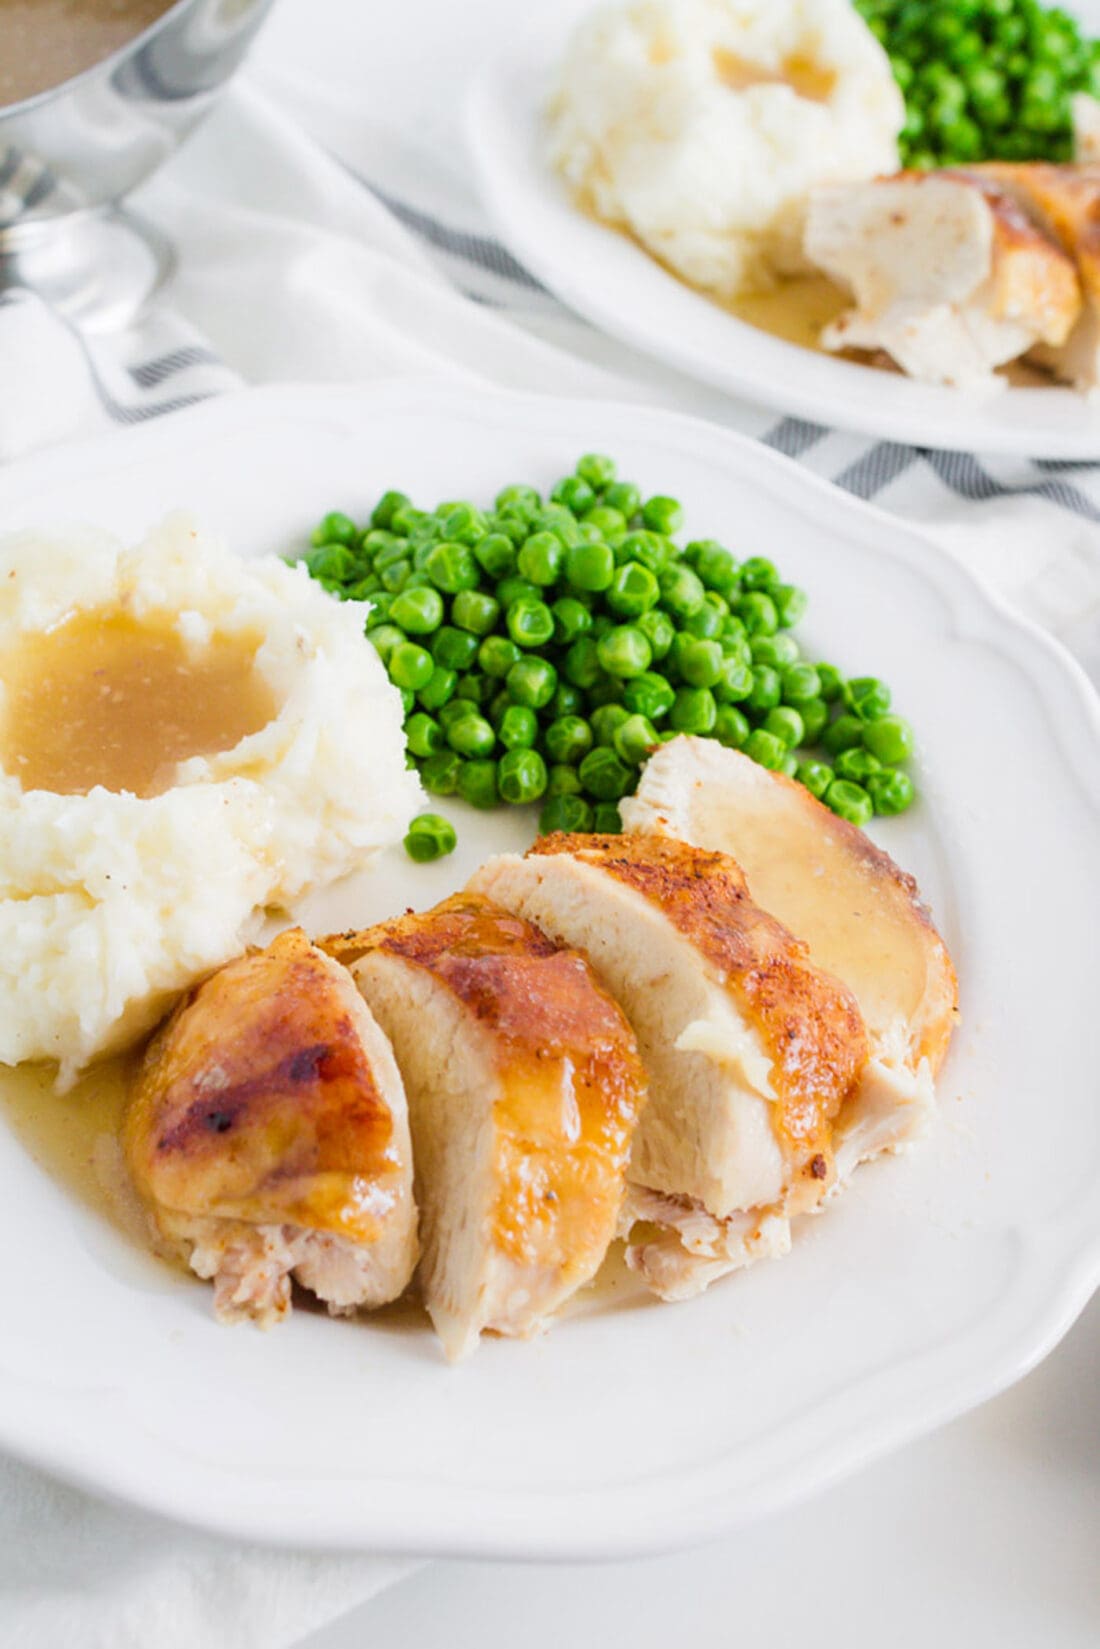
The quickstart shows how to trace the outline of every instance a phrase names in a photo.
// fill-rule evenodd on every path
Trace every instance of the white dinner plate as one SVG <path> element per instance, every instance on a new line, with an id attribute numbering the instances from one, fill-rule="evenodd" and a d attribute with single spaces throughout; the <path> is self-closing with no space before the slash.
<path id="1" fill-rule="evenodd" d="M 487 67 L 469 94 L 466 129 L 483 200 L 502 239 L 521 262 L 568 305 L 611 335 L 718 389 L 813 420 L 919 446 L 1059 459 L 1100 459 L 1100 403 L 1058 386 L 1008 387 L 989 393 L 922 384 L 902 376 L 801 348 L 748 325 L 670 273 L 631 239 L 579 212 L 545 155 L 544 105 L 573 21 L 589 0 L 559 0 L 517 35 L 517 43 Z"/>
<path id="2" fill-rule="evenodd" d="M 849 670 L 883 673 L 919 733 L 919 805 L 873 833 L 919 880 L 958 964 L 964 1016 L 942 1078 L 938 1123 L 914 1153 L 868 1166 L 823 1218 L 802 1223 L 790 1257 L 727 1280 L 691 1304 L 657 1305 L 621 1274 L 598 1286 L 550 1334 L 532 1344 L 488 1339 L 468 1364 L 450 1369 L 421 1317 L 409 1309 L 351 1322 L 302 1311 L 272 1333 L 216 1325 L 208 1287 L 157 1263 L 47 1173 L 0 1119 L 0 1244 L 8 1256 L 0 1361 L 0 1445 L 87 1487 L 232 1534 L 302 1544 L 429 1552 L 572 1558 L 629 1554 L 699 1540 L 756 1518 L 977 1403 L 1020 1376 L 1059 1339 L 1100 1279 L 1100 1141 L 1096 843 L 1100 801 L 1100 710 L 1085 678 L 1049 638 L 995 605 L 943 550 L 758 446 L 702 423 L 634 407 L 516 397 L 417 380 L 361 389 L 277 389 L 228 396 L 139 429 L 46 452 L 0 472 L 0 528 L 90 521 L 133 536 L 181 505 L 243 553 L 287 552 L 333 506 L 361 517 L 391 485 L 430 505 L 450 496 L 488 501 L 504 482 L 551 483 L 589 448 L 617 455 L 624 475 L 685 501 L 689 534 L 718 536 L 739 554 L 766 553 L 811 594 L 805 645 Z M 480 815 L 454 810 L 460 851 L 435 866 L 415 866 L 396 848 L 365 874 L 306 902 L 302 919 L 321 932 L 431 903 L 460 885 L 487 851 L 528 842 L 535 822 L 527 812 Z"/>

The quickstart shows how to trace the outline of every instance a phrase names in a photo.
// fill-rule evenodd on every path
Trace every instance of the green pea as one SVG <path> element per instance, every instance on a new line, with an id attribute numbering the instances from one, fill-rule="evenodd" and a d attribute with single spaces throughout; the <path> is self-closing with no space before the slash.
<path id="1" fill-rule="evenodd" d="M 592 829 L 599 834 L 617 835 L 622 833 L 622 822 L 617 802 L 602 802 L 595 805 Z"/>
<path id="2" fill-rule="evenodd" d="M 427 512 L 417 509 L 410 503 L 395 509 L 389 524 L 389 530 L 400 536 L 406 536 L 422 523 L 428 520 Z"/>
<path id="3" fill-rule="evenodd" d="M 461 760 L 454 751 L 447 749 L 433 754 L 424 761 L 420 768 L 421 781 L 428 792 L 435 795 L 454 795 L 457 790 Z"/>
<path id="4" fill-rule="evenodd" d="M 738 563 L 730 552 L 715 540 L 703 540 L 687 545 L 684 557 L 691 556 L 691 564 L 704 585 L 728 598 L 731 591 L 738 594 L 739 578 Z"/>
<path id="5" fill-rule="evenodd" d="M 630 482 L 613 481 L 603 489 L 602 503 L 618 510 L 628 522 L 641 510 L 641 495 L 639 489 Z"/>
<path id="6" fill-rule="evenodd" d="M 762 728 L 757 728 L 750 733 L 743 747 L 744 754 L 768 770 L 777 771 L 782 768 L 788 752 L 788 747 L 783 739 Z"/>
<path id="7" fill-rule="evenodd" d="M 707 687 L 682 687 L 677 692 L 669 716 L 671 727 L 677 732 L 700 735 L 710 734 L 714 729 L 717 718 L 717 705 L 713 694 Z"/>
<path id="8" fill-rule="evenodd" d="M 685 683 L 692 687 L 714 687 L 722 677 L 725 660 L 719 644 L 713 640 L 699 640 L 682 632 L 674 645 L 672 657 Z"/>
<path id="9" fill-rule="evenodd" d="M 769 710 L 763 722 L 763 730 L 777 737 L 789 748 L 797 747 L 805 741 L 805 729 L 803 720 L 798 711 L 788 706 L 780 705 Z"/>
<path id="10" fill-rule="evenodd" d="M 625 680 L 604 674 L 601 670 L 600 676 L 587 693 L 587 709 L 592 710 L 613 703 L 621 705 L 625 688 Z"/>
<path id="11" fill-rule="evenodd" d="M 628 533 L 615 545 L 615 557 L 617 565 L 636 563 L 658 576 L 668 565 L 673 558 L 671 542 L 658 533 L 646 530 Z"/>
<path id="12" fill-rule="evenodd" d="M 334 511 L 325 515 L 311 537 L 311 542 L 316 546 L 335 544 L 350 546 L 356 543 L 359 536 L 359 530 L 352 518 L 343 512 Z"/>
<path id="13" fill-rule="evenodd" d="M 384 589 L 391 594 L 397 595 L 404 588 L 413 572 L 411 561 L 407 558 L 402 557 L 384 567 L 378 574 Z"/>
<path id="14" fill-rule="evenodd" d="M 541 755 L 534 749 L 517 747 L 507 751 L 498 764 L 497 779 L 498 790 L 504 801 L 512 805 L 525 805 L 538 800 L 545 792 L 548 778 L 546 765 Z"/>
<path id="15" fill-rule="evenodd" d="M 821 681 L 819 673 L 812 664 L 799 661 L 789 663 L 781 670 L 782 694 L 783 702 L 797 708 L 821 696 Z M 775 663 L 774 659 L 760 661 Z M 781 638 L 775 637 L 773 643 Z"/>
<path id="16" fill-rule="evenodd" d="M 864 735 L 864 723 L 856 716 L 846 713 L 836 718 L 825 730 L 821 738 L 822 748 L 835 757 L 843 750 L 862 743 Z"/>
<path id="17" fill-rule="evenodd" d="M 628 712 L 640 714 L 655 722 L 663 717 L 670 710 L 675 698 L 675 689 L 665 677 L 652 671 L 647 671 L 625 683 L 622 702 Z"/>
<path id="18" fill-rule="evenodd" d="M 613 550 L 606 544 L 580 544 L 567 551 L 565 559 L 565 573 L 568 583 L 576 589 L 597 592 L 609 589 L 615 573 L 615 560 Z"/>
<path id="19" fill-rule="evenodd" d="M 557 581 L 566 557 L 566 552 L 559 538 L 550 532 L 542 531 L 530 536 L 519 550 L 517 560 L 519 574 L 541 588 L 552 585 Z"/>
<path id="20" fill-rule="evenodd" d="M 507 610 L 506 623 L 510 637 L 516 645 L 526 649 L 543 647 L 554 635 L 554 619 L 551 610 L 544 602 L 528 598 L 524 598 L 513 603 Z"/>
<path id="21" fill-rule="evenodd" d="M 651 722 L 645 716 L 635 713 L 628 716 L 614 734 L 613 747 L 622 760 L 630 765 L 637 765 L 644 761 L 652 748 L 658 741 L 658 735 Z"/>
<path id="22" fill-rule="evenodd" d="M 445 624 L 432 636 L 431 653 L 436 664 L 460 672 L 468 670 L 476 659 L 479 648 L 478 638 L 470 633 Z"/>
<path id="23" fill-rule="evenodd" d="M 564 675 L 570 683 L 582 689 L 591 689 L 600 678 L 602 671 L 598 651 L 598 644 L 592 636 L 579 637 L 566 652 L 562 665 Z"/>
<path id="24" fill-rule="evenodd" d="M 626 679 L 639 675 L 647 670 L 652 660 L 652 652 L 645 634 L 635 625 L 619 625 L 611 628 L 597 643 L 597 655 L 601 668 L 611 675 Z"/>
<path id="25" fill-rule="evenodd" d="M 596 502 L 596 495 L 592 486 L 581 474 L 574 474 L 559 481 L 552 490 L 551 496 L 553 500 L 562 504 L 576 515 L 581 515 Z"/>
<path id="26" fill-rule="evenodd" d="M 468 759 L 480 759 L 491 755 L 496 745 L 496 735 L 491 724 L 485 717 L 475 713 L 458 719 L 446 731 L 447 742 L 456 753 Z"/>
<path id="27" fill-rule="evenodd" d="M 580 778 L 576 767 L 568 764 L 549 765 L 546 795 L 550 796 L 561 795 L 580 795 L 582 788 Z"/>
<path id="28" fill-rule="evenodd" d="M 563 832 L 569 834 L 590 832 L 593 824 L 593 809 L 580 795 L 554 795 L 545 805 L 540 813 L 538 829 L 540 834 Z"/>
<path id="29" fill-rule="evenodd" d="M 479 706 L 468 698 L 460 698 L 456 697 L 440 708 L 437 718 L 445 734 L 462 718 L 479 714 Z"/>
<path id="30" fill-rule="evenodd" d="M 909 759 L 913 755 L 914 741 L 911 727 L 904 719 L 896 715 L 881 715 L 864 723 L 862 730 L 864 747 L 886 765 L 893 766 Z"/>
<path id="31" fill-rule="evenodd" d="M 714 737 L 727 747 L 739 749 L 745 744 L 750 732 L 750 724 L 744 714 L 733 705 L 720 705 L 717 713 L 713 733 Z"/>
<path id="32" fill-rule="evenodd" d="M 791 636 L 781 633 L 771 635 L 754 635 L 749 643 L 750 657 L 754 663 L 767 664 L 783 672 L 797 661 L 799 656 L 797 644 Z"/>
<path id="33" fill-rule="evenodd" d="M 549 703 L 556 689 L 558 678 L 556 669 L 548 660 L 533 656 L 524 656 L 512 666 L 506 678 L 508 690 L 514 702 L 536 710 Z"/>
<path id="34" fill-rule="evenodd" d="M 458 678 L 455 691 L 456 698 L 468 700 L 476 706 L 481 707 L 487 704 L 493 693 L 493 683 L 491 679 L 475 673 L 468 673 Z"/>
<path id="35" fill-rule="evenodd" d="M 590 720 L 592 733 L 597 746 L 613 747 L 615 732 L 628 720 L 631 713 L 620 703 L 611 703 L 598 706 L 592 710 Z"/>
<path id="36" fill-rule="evenodd" d="M 580 636 L 588 632 L 592 625 L 592 615 L 589 609 L 572 597 L 563 597 L 554 602 L 551 608 L 554 628 L 553 636 L 558 645 L 568 646 Z"/>
<path id="37" fill-rule="evenodd" d="M 673 498 L 663 495 L 655 495 L 646 501 L 642 507 L 643 522 L 648 529 L 670 536 L 679 530 L 683 521 L 683 509 L 679 502 Z"/>
<path id="38" fill-rule="evenodd" d="M 775 606 L 780 629 L 788 629 L 800 622 L 808 607 L 808 598 L 802 589 L 794 585 L 779 584 L 770 591 L 771 598 Z"/>
<path id="39" fill-rule="evenodd" d="M 480 637 L 486 637 L 494 630 L 500 614 L 500 604 L 491 596 L 481 591 L 463 590 L 454 597 L 451 608 L 451 619 L 454 626 Z"/>
<path id="40" fill-rule="evenodd" d="M 395 648 L 405 642 L 406 638 L 404 632 L 394 625 L 383 623 L 368 629 L 365 637 L 371 642 L 383 664 L 388 665 Z"/>
<path id="41" fill-rule="evenodd" d="M 508 536 L 501 532 L 489 532 L 473 546 L 474 557 L 485 573 L 492 579 L 501 579 L 515 572 L 517 561 L 516 547 Z"/>
<path id="42" fill-rule="evenodd" d="M 578 763 L 594 744 L 594 732 L 589 723 L 580 716 L 572 715 L 554 720 L 546 727 L 543 740 L 546 753 L 555 764 Z"/>
<path id="43" fill-rule="evenodd" d="M 874 811 L 873 803 L 869 792 L 859 784 L 841 779 L 834 779 L 822 798 L 835 814 L 860 828 L 870 821 Z"/>
<path id="44" fill-rule="evenodd" d="M 736 604 L 736 611 L 750 637 L 761 635 L 775 635 L 779 622 L 777 610 L 770 596 L 761 590 L 750 590 L 739 598 Z"/>
<path id="45" fill-rule="evenodd" d="M 375 506 L 370 517 L 372 528 L 391 530 L 395 514 L 400 510 L 405 510 L 411 507 L 411 500 L 402 492 L 391 490 L 384 493 Z"/>
<path id="46" fill-rule="evenodd" d="M 394 598 L 390 607 L 390 619 L 410 635 L 430 634 L 441 625 L 444 614 L 443 599 L 435 588 L 422 588 L 406 589 Z"/>
<path id="47" fill-rule="evenodd" d="M 781 679 L 777 670 L 768 665 L 760 665 L 753 668 L 752 674 L 753 678 L 751 689 L 745 701 L 750 710 L 763 714 L 779 705 L 781 697 Z"/>
<path id="48" fill-rule="evenodd" d="M 521 650 L 510 638 L 498 635 L 489 635 L 481 642 L 476 655 L 478 666 L 486 675 L 496 679 L 503 679 L 511 668 L 522 655 Z"/>
<path id="49" fill-rule="evenodd" d="M 827 703 L 831 703 L 843 695 L 845 679 L 841 672 L 833 665 L 820 661 L 816 666 L 819 679 L 819 694 Z"/>
<path id="50" fill-rule="evenodd" d="M 888 768 L 868 776 L 866 786 L 876 813 L 884 816 L 895 815 L 905 811 L 913 802 L 915 795 L 914 785 L 908 775 L 898 769 Z"/>
<path id="51" fill-rule="evenodd" d="M 718 681 L 712 689 L 716 700 L 721 706 L 745 701 L 751 695 L 754 684 L 754 671 L 751 665 L 737 657 L 724 656 L 721 674 Z"/>
<path id="52" fill-rule="evenodd" d="M 537 490 L 528 485 L 511 485 L 504 488 L 495 496 L 495 508 L 499 511 L 511 510 L 521 514 L 529 519 L 542 508 L 542 499 Z"/>
<path id="53" fill-rule="evenodd" d="M 609 747 L 597 746 L 584 757 L 579 766 L 579 776 L 586 791 L 597 801 L 617 801 L 628 792 L 632 781 L 632 771 Z"/>
<path id="54" fill-rule="evenodd" d="M 703 605 L 694 613 L 684 619 L 683 632 L 700 640 L 717 640 L 722 633 L 725 615 L 710 605 L 705 600 Z"/>
<path id="55" fill-rule="evenodd" d="M 439 814 L 425 813 L 414 818 L 404 839 L 404 846 L 409 857 L 418 862 L 429 862 L 446 856 L 455 850 L 457 842 L 456 834 L 452 825 Z"/>
<path id="56" fill-rule="evenodd" d="M 638 618 L 655 605 L 659 598 L 660 592 L 657 579 L 652 571 L 638 562 L 628 561 L 617 568 L 606 594 L 607 604 L 616 615 L 629 619 Z"/>
<path id="57" fill-rule="evenodd" d="M 643 614 L 637 621 L 637 626 L 649 641 L 653 660 L 658 661 L 663 660 L 668 654 L 673 644 L 676 633 L 675 625 L 669 615 L 658 609 L 654 608 Z"/>
<path id="58" fill-rule="evenodd" d="M 612 544 L 623 537 L 627 531 L 627 521 L 620 511 L 604 504 L 596 504 L 585 513 L 584 525 L 594 528 L 601 539 Z"/>
<path id="59" fill-rule="evenodd" d="M 418 691 L 418 700 L 425 711 L 439 711 L 451 701 L 457 688 L 458 676 L 456 671 L 436 664 L 425 686 Z"/>
<path id="60" fill-rule="evenodd" d="M 532 535 L 539 533 L 549 533 L 565 549 L 573 547 L 585 541 L 584 534 L 579 523 L 568 509 L 560 504 L 553 503 L 546 506 L 531 522 Z"/>
<path id="61" fill-rule="evenodd" d="M 500 686 L 490 699 L 485 709 L 485 714 L 499 737 L 501 727 L 508 710 L 513 707 L 513 701 L 505 686 Z"/>
<path id="62" fill-rule="evenodd" d="M 418 758 L 427 758 L 442 749 L 445 741 L 442 729 L 437 721 L 423 712 L 417 712 L 409 717 L 405 725 L 406 742 L 409 750 Z"/>
<path id="63" fill-rule="evenodd" d="M 487 758 L 461 761 L 457 784 L 457 795 L 470 805 L 483 810 L 494 808 L 498 800 L 497 779 L 497 763 Z"/>
<path id="64" fill-rule="evenodd" d="M 854 746 L 846 749 L 837 756 L 834 764 L 837 777 L 843 779 L 865 784 L 871 774 L 882 771 L 883 765 L 878 758 L 862 747 Z"/>
<path id="65" fill-rule="evenodd" d="M 585 697 L 582 691 L 570 682 L 559 679 L 558 685 L 548 705 L 542 708 L 549 721 L 582 714 L 585 707 Z"/>
<path id="66" fill-rule="evenodd" d="M 465 544 L 445 539 L 433 547 L 425 562 L 425 569 L 433 584 L 442 592 L 453 595 L 463 590 L 474 590 L 480 581 L 480 569 L 471 551 Z"/>
<path id="67" fill-rule="evenodd" d="M 851 678 L 845 685 L 842 697 L 847 708 L 864 720 L 869 720 L 885 715 L 891 707 L 891 692 L 886 683 L 874 677 Z"/>
<path id="68" fill-rule="evenodd" d="M 575 466 L 576 474 L 584 480 L 594 491 L 601 491 L 615 481 L 617 467 L 614 460 L 607 455 L 596 453 L 587 453 L 580 458 Z"/>
<path id="69" fill-rule="evenodd" d="M 706 592 L 701 580 L 690 568 L 681 564 L 673 564 L 659 574 L 659 586 L 663 606 L 669 615 L 682 623 L 703 607 Z"/>
<path id="70" fill-rule="evenodd" d="M 741 583 L 744 590 L 751 592 L 757 591 L 770 592 L 779 586 L 780 582 L 778 571 L 771 561 L 762 557 L 751 557 L 742 563 L 740 574 Z"/>
<path id="71" fill-rule="evenodd" d="M 817 799 L 823 798 L 834 779 L 834 771 L 829 764 L 815 760 L 807 760 L 799 763 L 794 776 Z"/>
<path id="72" fill-rule="evenodd" d="M 805 744 L 814 746 L 819 740 L 829 722 L 829 707 L 822 698 L 816 698 L 799 703 L 796 707 L 803 720 L 805 731 Z"/>
<path id="73" fill-rule="evenodd" d="M 498 730 L 499 741 L 508 749 L 533 747 L 538 734 L 538 721 L 535 712 L 525 705 L 510 704 L 503 714 Z"/>
<path id="74" fill-rule="evenodd" d="M 410 688 L 399 689 L 402 706 L 403 717 L 407 718 L 415 710 L 416 695 Z M 406 766 L 412 764 L 415 760 L 412 756 L 407 754 L 406 759 Z"/>
<path id="75" fill-rule="evenodd" d="M 394 647 L 390 655 L 388 669 L 390 678 L 397 687 L 415 692 L 424 687 L 430 679 L 434 667 L 431 655 L 426 649 L 404 639 L 400 644 Z"/>

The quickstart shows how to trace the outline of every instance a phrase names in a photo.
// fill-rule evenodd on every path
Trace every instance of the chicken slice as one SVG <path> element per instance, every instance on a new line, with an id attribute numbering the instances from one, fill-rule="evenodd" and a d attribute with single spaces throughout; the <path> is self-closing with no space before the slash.
<path id="1" fill-rule="evenodd" d="M 832 1179 L 832 1125 L 860 1075 L 868 1049 L 858 1009 L 847 989 L 809 964 L 803 945 L 751 901 L 740 868 L 731 858 L 651 835 L 615 837 L 552 835 L 541 839 L 526 857 L 504 856 L 488 861 L 470 885 L 543 929 L 555 940 L 582 948 L 633 1024 L 650 1079 L 650 1097 L 635 1135 L 629 1173 L 632 1186 L 678 1200 L 678 1219 L 656 1222 L 679 1240 L 678 1279 L 671 1285 L 651 1243 L 631 1246 L 627 1260 L 666 1298 L 696 1292 L 718 1274 L 786 1245 L 786 1217 L 817 1205 Z M 703 1257 L 684 1241 L 680 1221 L 693 1211 L 711 1219 L 712 1244 Z"/>
<path id="2" fill-rule="evenodd" d="M 857 1000 L 869 1038 L 870 1058 L 857 1091 L 838 1120 L 834 1135 L 839 1179 L 844 1179 L 859 1162 L 885 1149 L 898 1149 L 923 1131 L 934 1105 L 933 1079 L 942 1065 L 957 1015 L 957 980 L 948 952 L 920 901 L 915 883 L 859 829 L 834 815 L 799 784 L 710 739 L 679 737 L 659 749 L 647 763 L 636 795 L 622 804 L 624 822 L 629 830 L 659 833 L 737 856 L 754 897 L 806 942 L 812 961 L 844 983 Z"/>
<path id="3" fill-rule="evenodd" d="M 199 1276 L 214 1280 L 216 1314 L 225 1320 L 248 1315 L 266 1324 L 287 1314 L 292 1276 L 338 1314 L 391 1301 L 405 1290 L 416 1264 L 417 1244 L 410 1141 L 404 1088 L 389 1045 L 345 970 L 292 928 L 266 948 L 236 959 L 188 993 L 149 1046 L 123 1126 L 128 1168 L 160 1243 L 185 1259 Z"/>
<path id="4" fill-rule="evenodd" d="M 974 172 L 904 173 L 863 183 L 826 185 L 812 192 L 807 217 L 804 246 L 809 260 L 854 295 L 855 305 L 824 329 L 821 341 L 826 349 L 884 350 L 907 374 L 924 382 L 989 387 L 999 384 L 992 370 L 1038 345 L 1063 346 L 1081 312 L 1081 291 L 1072 259 L 1022 212 L 1008 191 Z"/>
<path id="5" fill-rule="evenodd" d="M 1029 357 L 1086 393 L 1100 386 L 1100 164 L 1076 165 L 989 163 L 969 169 L 968 174 L 1002 189 L 1031 220 L 1075 262 L 1084 300 L 1080 315 L 1067 337 L 1038 340 Z"/>
<path id="6" fill-rule="evenodd" d="M 482 1331 L 529 1336 L 597 1271 L 618 1226 L 632 1135 L 645 1092 L 645 1075 L 630 1026 L 583 958 L 554 944 L 535 928 L 471 893 L 452 898 L 430 911 L 322 942 L 350 968 L 358 987 L 391 1037 L 408 1087 L 424 1245 L 419 1277 L 425 1301 L 448 1358 L 457 1360 L 473 1350 Z"/>

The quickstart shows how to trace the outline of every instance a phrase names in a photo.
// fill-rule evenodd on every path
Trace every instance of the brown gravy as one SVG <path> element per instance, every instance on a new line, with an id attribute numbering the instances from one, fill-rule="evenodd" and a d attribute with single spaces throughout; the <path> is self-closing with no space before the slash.
<path id="1" fill-rule="evenodd" d="M 174 0 L 0 0 L 0 108 L 16 103 L 54 87 L 96 65 L 142 32 L 173 5 Z"/>
<path id="2" fill-rule="evenodd" d="M 171 787 L 180 761 L 231 749 L 271 721 L 276 709 L 273 693 L 255 666 L 258 636 L 215 637 L 207 646 L 192 651 L 183 641 L 168 614 L 138 620 L 119 609 L 80 612 L 49 631 L 25 638 L 0 661 L 0 675 L 6 700 L 0 731 L 0 764 L 27 791 L 37 789 L 60 794 L 84 794 L 97 785 L 147 798 Z"/>

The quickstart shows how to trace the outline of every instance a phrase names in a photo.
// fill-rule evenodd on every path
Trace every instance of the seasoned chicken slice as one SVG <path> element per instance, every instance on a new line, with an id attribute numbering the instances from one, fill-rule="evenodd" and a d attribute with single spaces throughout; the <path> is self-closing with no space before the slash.
<path id="1" fill-rule="evenodd" d="M 804 244 L 808 259 L 854 295 L 855 305 L 824 329 L 821 341 L 826 349 L 884 350 L 905 373 L 924 382 L 994 387 L 993 369 L 1041 344 L 1063 346 L 1081 311 L 1081 292 L 1072 259 L 1028 219 L 1008 193 L 975 173 L 904 173 L 863 183 L 826 185 L 814 191 L 809 204 Z"/>
<path id="2" fill-rule="evenodd" d="M 124 1147 L 131 1175 L 160 1243 L 185 1259 L 199 1276 L 213 1280 L 218 1317 L 252 1316 L 266 1325 L 289 1309 L 292 1276 L 339 1314 L 388 1302 L 404 1292 L 416 1264 L 417 1244 L 410 1141 L 404 1088 L 389 1045 L 346 971 L 292 928 L 266 948 L 233 961 L 187 994 L 149 1046 L 124 1124 Z"/>
<path id="3" fill-rule="evenodd" d="M 897 1149 L 921 1132 L 933 1109 L 933 1079 L 943 1062 L 956 1018 L 957 983 L 950 957 L 920 900 L 916 885 L 861 830 L 834 815 L 798 784 L 711 740 L 681 736 L 662 747 L 647 762 L 636 795 L 621 806 L 629 830 L 655 832 L 737 856 L 754 897 L 807 943 L 812 960 L 852 990 L 866 1026 L 871 1056 L 857 1091 L 838 1120 L 834 1136 L 839 1177 L 844 1178 L 858 1162 L 884 1149 Z"/>
<path id="4" fill-rule="evenodd" d="M 1084 300 L 1079 318 L 1067 337 L 1039 340 L 1030 357 L 1082 391 L 1093 391 L 1100 383 L 1100 164 L 1073 165 L 990 163 L 969 169 L 968 175 L 989 181 L 1010 195 L 1024 213 L 1075 262 Z"/>
<path id="5" fill-rule="evenodd" d="M 618 1227 L 632 1135 L 645 1092 L 645 1075 L 630 1026 L 581 956 L 558 947 L 535 928 L 472 893 L 452 898 L 430 911 L 322 942 L 349 967 L 360 990 L 391 1037 L 408 1087 L 423 1238 L 420 1282 L 427 1307 L 448 1357 L 455 1361 L 473 1350 L 483 1330 L 519 1337 L 533 1334 L 597 1270 Z"/>
<path id="6" fill-rule="evenodd" d="M 632 1022 L 650 1079 L 650 1098 L 636 1132 L 630 1167 L 631 1187 L 678 1200 L 678 1219 L 657 1218 L 665 1233 L 659 1244 L 634 1244 L 627 1257 L 666 1298 L 697 1292 L 716 1274 L 786 1247 L 788 1215 L 817 1206 L 832 1180 L 832 1128 L 867 1059 L 866 1039 L 857 1006 L 845 987 L 810 965 L 803 945 L 750 899 L 740 867 L 729 857 L 649 834 L 617 837 L 553 835 L 541 839 L 526 857 L 502 856 L 487 862 L 470 885 L 543 929 L 554 939 L 583 949 Z M 678 1222 L 690 1213 L 709 1220 L 702 1248 L 685 1241 Z M 649 1197 L 629 1203 L 627 1214 L 651 1220 L 656 1203 Z M 675 1253 L 676 1267 L 656 1263 L 658 1246 Z"/>

